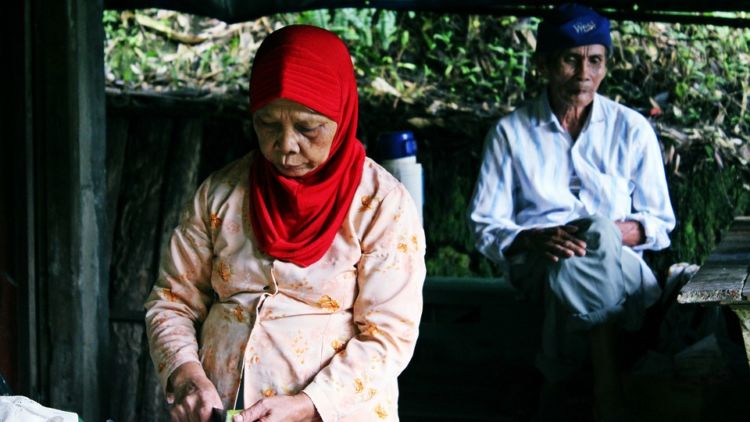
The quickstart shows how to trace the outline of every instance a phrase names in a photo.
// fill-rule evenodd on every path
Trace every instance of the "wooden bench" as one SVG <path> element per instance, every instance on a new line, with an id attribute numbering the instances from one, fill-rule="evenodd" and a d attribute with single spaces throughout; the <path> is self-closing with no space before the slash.
<path id="1" fill-rule="evenodd" d="M 728 306 L 738 317 L 741 325 L 746 354 L 750 365 L 750 216 L 736 217 L 731 226 L 718 245 L 695 276 L 681 288 L 677 299 L 679 303 L 690 304 L 715 304 Z"/>
<path id="2" fill-rule="evenodd" d="M 528 407 L 527 392 L 533 392 L 534 375 L 533 360 L 541 338 L 541 312 L 519 297 L 519 293 L 503 278 L 428 277 L 423 290 L 424 310 L 420 326 L 420 334 L 414 357 L 406 370 L 399 379 L 400 389 L 399 412 L 402 420 L 413 422 L 432 421 L 454 421 L 471 422 L 508 421 L 511 414 L 517 416 L 524 406 Z"/>

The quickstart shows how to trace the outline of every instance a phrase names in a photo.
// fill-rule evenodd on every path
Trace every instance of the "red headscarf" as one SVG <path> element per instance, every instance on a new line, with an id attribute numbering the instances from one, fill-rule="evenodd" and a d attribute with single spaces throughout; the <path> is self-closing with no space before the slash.
<path id="1" fill-rule="evenodd" d="M 327 160 L 314 170 L 301 177 L 286 177 L 277 172 L 274 166 L 260 154 L 256 156 L 250 172 L 250 218 L 259 248 L 270 256 L 305 267 L 319 260 L 329 248 L 349 209 L 362 176 L 365 154 L 363 146 L 356 138 L 358 111 L 358 97 L 352 62 L 346 45 L 333 33 L 313 26 L 293 25 L 281 29 L 268 36 L 261 45 L 254 60 L 250 82 L 250 111 L 255 112 L 275 100 L 282 98 L 297 102 L 335 121 L 338 125 Z"/>

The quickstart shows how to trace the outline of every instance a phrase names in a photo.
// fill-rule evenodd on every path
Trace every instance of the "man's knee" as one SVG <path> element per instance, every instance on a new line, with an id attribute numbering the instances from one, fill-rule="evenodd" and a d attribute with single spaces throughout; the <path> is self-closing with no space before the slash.
<path id="1" fill-rule="evenodd" d="M 583 239 L 587 245 L 587 254 L 602 252 L 620 253 L 622 241 L 622 236 L 620 231 L 614 222 L 607 218 L 595 214 L 594 216 L 588 217 L 571 222 L 570 224 L 579 227 L 579 232 L 576 234 Z"/>
<path id="2" fill-rule="evenodd" d="M 623 302 L 625 292 L 620 258 L 622 249 L 619 230 L 613 221 L 597 216 L 573 222 L 581 228 L 580 237 L 586 241 L 586 255 L 582 257 L 573 257 L 561 260 L 553 265 L 547 279 L 549 288 L 562 306 L 574 314 L 586 314 L 599 311 L 616 306 Z"/>
<path id="3" fill-rule="evenodd" d="M 574 257 L 561 260 L 555 264 L 547 279 L 549 287 L 554 291 L 560 292 L 559 297 L 563 302 L 567 302 L 573 297 L 585 296 L 601 305 L 606 305 L 619 301 L 618 297 L 613 297 L 612 288 L 621 283 L 621 271 L 617 262 L 608 259 L 590 256 L 584 257 Z"/>

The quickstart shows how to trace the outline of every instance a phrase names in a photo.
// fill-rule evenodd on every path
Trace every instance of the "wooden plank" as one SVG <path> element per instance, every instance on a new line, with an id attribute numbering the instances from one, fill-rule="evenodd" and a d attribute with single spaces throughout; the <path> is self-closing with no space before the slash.
<path id="1" fill-rule="evenodd" d="M 519 300 L 518 293 L 505 279 L 438 277 L 427 277 L 424 289 L 425 308 L 420 325 L 420 332 L 413 359 L 399 379 L 400 387 L 399 414 L 403 420 L 428 421 L 490 421 L 509 420 L 507 408 L 518 409 L 517 403 L 502 405 L 502 396 L 519 390 L 519 383 L 528 382 L 529 375 L 536 373 L 531 364 L 541 340 L 541 304 L 536 308 L 527 301 Z M 511 372 L 510 367 L 526 380 L 522 381 Z"/>
<path id="2" fill-rule="evenodd" d="M 140 360 L 141 366 L 142 381 L 139 389 L 139 393 L 142 397 L 139 413 L 138 421 L 149 422 L 170 422 L 169 408 L 162 388 L 158 380 L 158 376 L 148 352 L 145 348 Z M 144 342 L 141 344 L 147 344 L 144 331 Z"/>
<path id="3" fill-rule="evenodd" d="M 434 304 L 466 304 L 475 305 L 479 303 L 490 303 L 496 306 L 517 302 L 519 298 L 519 293 L 509 282 L 502 278 L 491 279 L 487 278 L 439 277 L 428 277 L 425 281 L 423 292 L 425 301 Z"/>
<path id="4" fill-rule="evenodd" d="M 203 121 L 199 119 L 176 120 L 175 138 L 170 149 L 169 158 L 165 167 L 165 188 L 162 197 L 162 217 L 159 223 L 160 231 L 157 249 L 159 254 L 166 248 L 172 233 L 178 222 L 180 214 L 186 206 L 193 198 L 199 183 L 198 174 L 200 165 L 203 136 Z"/>
<path id="5" fill-rule="evenodd" d="M 75 411 L 86 421 L 103 420 L 104 370 L 107 366 L 108 336 L 108 289 L 109 249 L 106 240 L 106 176 L 105 169 L 106 147 L 103 54 L 102 2 L 80 0 L 59 1 L 29 0 L 24 3 L 28 8 L 32 25 L 26 35 L 32 49 L 30 76 L 33 80 L 32 101 L 23 112 L 32 113 L 34 154 L 36 236 L 38 243 L 34 251 L 40 271 L 36 279 L 37 324 L 32 328 L 39 330 L 39 349 L 33 359 L 39 359 L 41 396 L 37 398 L 47 406 Z"/>
<path id="6" fill-rule="evenodd" d="M 513 320 L 507 318 L 474 325 L 455 323 L 432 324 L 428 322 L 420 324 L 419 347 L 429 346 L 429 355 L 443 357 L 432 361 L 461 361 L 461 365 L 476 362 L 502 360 L 506 362 L 513 362 L 530 361 L 537 350 L 541 339 L 541 319 L 534 321 L 529 314 L 516 314 Z"/>
<path id="7" fill-rule="evenodd" d="M 750 266 L 750 217 L 737 217 L 733 222 L 714 252 L 712 253 L 698 272 L 681 290 L 678 296 L 678 303 L 735 303 L 747 300 L 746 283 Z"/>
<path id="8" fill-rule="evenodd" d="M 124 91 L 113 88 L 106 88 L 107 109 L 116 114 L 135 117 L 156 116 L 178 118 L 204 119 L 218 116 L 239 121 L 245 119 L 248 114 L 248 101 L 247 96 L 240 94 L 216 94 L 206 91 L 187 90 L 165 93 L 137 91 Z"/>
<path id="9" fill-rule="evenodd" d="M 224 167 L 228 164 L 246 155 L 257 143 L 252 125 L 248 120 L 242 121 L 226 118 L 207 119 L 204 125 L 202 150 L 200 167 L 198 176 L 201 181 L 214 172 Z"/>
<path id="10" fill-rule="evenodd" d="M 733 311 L 737 316 L 739 321 L 742 332 L 744 346 L 748 363 L 750 363 L 750 305 L 746 304 L 741 305 L 732 305 L 730 306 Z"/>
<path id="11" fill-rule="evenodd" d="M 118 220 L 115 227 L 112 261 L 111 304 L 114 314 L 121 309 L 127 311 L 142 310 L 143 303 L 153 283 L 156 273 L 155 265 L 158 258 L 157 246 L 158 230 L 154 230 L 159 224 L 166 161 L 172 129 L 172 121 L 158 118 L 145 118 L 131 122 L 131 129 L 125 156 L 126 166 L 123 170 L 119 203 Z"/>
<path id="12" fill-rule="evenodd" d="M 440 13 L 484 14 L 506 16 L 528 16 L 545 17 L 552 11 L 546 7 L 553 2 L 508 0 L 496 1 L 415 1 L 355 2 L 340 0 L 307 0 L 303 2 L 277 1 L 205 0 L 105 0 L 106 8 L 127 9 L 157 7 L 216 18 L 229 23 L 249 21 L 265 16 L 279 13 L 353 6 L 381 7 L 398 10 L 413 10 Z M 694 11 L 702 12 L 727 11 L 742 11 L 750 8 L 746 1 L 717 0 L 710 2 L 706 0 L 694 1 L 653 0 L 634 8 L 632 1 L 616 0 L 601 0 L 596 2 L 596 7 L 610 9 L 604 13 L 612 19 L 624 20 L 694 23 L 744 27 L 749 25 L 742 15 L 732 18 L 723 15 L 684 13 Z"/>
<path id="13" fill-rule="evenodd" d="M 117 221 L 118 202 L 121 186 L 122 173 L 125 160 L 125 151 L 128 137 L 129 119 L 122 117 L 107 116 L 107 155 L 106 159 L 107 179 L 107 194 L 109 200 L 107 204 L 108 226 L 107 230 L 110 244 L 112 243 L 114 235 L 114 228 Z"/>
<path id="14" fill-rule="evenodd" d="M 116 421 L 145 421 L 149 419 L 139 419 L 138 415 L 140 394 L 139 387 L 139 379 L 142 373 L 139 363 L 142 359 L 144 331 L 144 325 L 115 322 L 111 324 L 113 344 L 113 368 L 111 382 L 107 389 L 111 414 L 111 418 Z"/>
<path id="15" fill-rule="evenodd" d="M 747 266 L 732 266 L 712 265 L 708 264 L 703 266 L 695 276 L 681 289 L 677 299 L 679 303 L 740 302 L 747 296 L 743 296 L 743 290 L 745 286 L 745 281 L 747 277 Z"/>
<path id="16" fill-rule="evenodd" d="M 113 316 L 143 314 L 143 304 L 156 276 L 157 249 L 161 208 L 166 164 L 172 133 L 172 120 L 160 118 L 142 118 L 131 121 L 127 145 L 125 149 L 118 202 L 117 219 L 114 230 L 111 275 L 111 306 Z M 108 392 L 111 399 L 111 418 L 118 421 L 147 420 L 140 419 L 144 397 L 142 387 L 144 353 L 148 353 L 142 319 L 138 323 L 111 321 L 114 378 Z"/>
<path id="17" fill-rule="evenodd" d="M 0 251 L 0 263 L 0 302 L 5 302 L 0 305 L 0 354 L 7 353 L 0 369 L 15 394 L 27 394 L 38 386 L 29 385 L 36 381 L 29 360 L 36 352 L 34 347 L 35 325 L 27 323 L 36 310 L 28 306 L 35 298 L 32 285 L 33 273 L 29 273 L 34 250 L 28 246 L 33 233 L 26 231 L 29 219 L 33 222 L 32 200 L 33 196 L 32 180 L 33 161 L 25 156 L 25 151 L 34 144 L 27 127 L 31 119 L 28 107 L 31 103 L 30 72 L 27 41 L 30 33 L 23 2 L 12 2 L 3 6 L 4 24 L 2 28 L 2 39 L 8 40 L 4 44 L 5 80 L 14 83 L 6 83 L 0 101 L 0 127 L 2 131 L 0 146 L 0 175 L 3 192 L 0 196 L 0 214 L 5 214 L 5 218 L 1 218 Z M 13 278 L 15 286 L 8 282 L 7 278 Z M 7 270 L 7 276 L 2 275 Z"/>

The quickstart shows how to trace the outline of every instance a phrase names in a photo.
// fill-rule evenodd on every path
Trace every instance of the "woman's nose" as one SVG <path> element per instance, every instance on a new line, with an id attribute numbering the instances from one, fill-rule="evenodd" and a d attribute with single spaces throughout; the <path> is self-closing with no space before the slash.
<path id="1" fill-rule="evenodd" d="M 296 137 L 297 135 L 293 127 L 284 127 L 277 142 L 278 148 L 284 155 L 288 154 L 295 153 L 299 152 L 299 146 Z"/>

